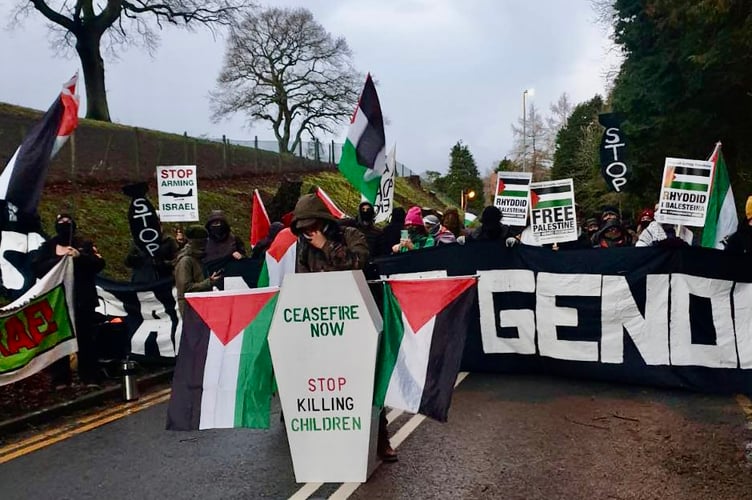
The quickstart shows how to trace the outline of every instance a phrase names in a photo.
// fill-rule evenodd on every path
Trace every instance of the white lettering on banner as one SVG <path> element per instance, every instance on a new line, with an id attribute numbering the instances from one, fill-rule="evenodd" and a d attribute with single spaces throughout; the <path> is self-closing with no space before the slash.
<path id="1" fill-rule="evenodd" d="M 713 368 L 752 368 L 752 284 L 727 281 L 681 274 L 646 275 L 645 314 L 641 314 L 625 277 L 594 274 L 566 274 L 538 273 L 528 270 L 492 270 L 478 272 L 480 277 L 478 286 L 481 335 L 484 354 L 500 353 L 535 354 L 536 333 L 540 355 L 559 359 L 581 361 L 599 361 L 599 341 L 559 340 L 557 330 L 559 326 L 577 327 L 584 321 L 599 321 L 595 318 L 579 318 L 577 309 L 556 306 L 556 297 L 601 297 L 601 311 L 600 362 L 623 364 L 625 334 L 631 338 L 637 350 L 647 365 L 701 366 Z M 692 344 L 690 296 L 709 298 L 716 339 L 715 345 Z M 529 309 L 496 309 L 493 295 L 509 292 L 535 294 L 535 313 Z M 500 338 L 497 334 L 498 328 L 515 327 L 519 338 Z M 731 300 L 732 290 L 734 298 L 735 326 Z"/>
<path id="2" fill-rule="evenodd" d="M 496 316 L 493 301 L 493 292 L 513 292 L 534 293 L 536 285 L 534 271 L 526 270 L 493 270 L 482 272 L 478 285 L 478 289 L 480 312 L 480 323 L 483 346 L 486 353 L 509 353 L 536 354 L 535 337 L 535 316 L 532 310 L 517 309 L 499 310 L 498 325 L 502 327 L 516 327 L 518 334 L 518 338 L 504 338 L 497 336 Z"/>
<path id="3" fill-rule="evenodd" d="M 619 161 L 619 149 L 626 146 L 619 135 L 619 129 L 614 127 L 606 129 L 605 134 L 606 138 L 604 148 L 610 149 L 614 160 L 606 167 L 606 173 L 612 178 L 610 181 L 616 191 L 620 193 L 621 187 L 625 185 L 627 181 L 625 177 L 627 173 L 627 166 L 621 161 Z"/>
<path id="4" fill-rule="evenodd" d="M 735 331 L 737 339 L 737 348 L 741 368 L 746 369 L 752 368 L 752 283 L 736 283 L 734 289 L 734 305 Z"/>
<path id="5" fill-rule="evenodd" d="M 669 275 L 647 275 L 646 292 L 645 317 L 641 314 L 635 302 L 626 279 L 622 276 L 603 276 L 602 289 L 601 316 L 602 327 L 601 340 L 601 362 L 606 363 L 623 364 L 624 336 L 625 329 L 648 366 L 649 365 L 669 365 L 669 357 L 668 338 L 669 334 L 668 313 Z"/>
<path id="6" fill-rule="evenodd" d="M 737 362 L 734 329 L 730 299 L 733 282 L 729 281 L 705 278 L 682 274 L 672 274 L 671 279 L 671 345 L 671 364 L 675 366 L 682 365 L 697 365 L 716 368 L 737 368 Z M 690 295 L 709 298 L 711 302 L 713 323 L 716 333 L 716 345 L 700 345 L 692 343 L 689 304 Z"/>
<path id="7" fill-rule="evenodd" d="M 557 335 L 557 326 L 578 326 L 578 315 L 576 309 L 556 306 L 556 295 L 579 296 L 590 296 L 597 297 L 601 295 L 601 275 L 574 275 L 543 273 L 538 273 L 538 277 L 536 297 L 536 311 L 538 335 L 538 342 L 541 356 L 583 361 L 598 361 L 598 342 L 582 341 L 560 340 Z"/>

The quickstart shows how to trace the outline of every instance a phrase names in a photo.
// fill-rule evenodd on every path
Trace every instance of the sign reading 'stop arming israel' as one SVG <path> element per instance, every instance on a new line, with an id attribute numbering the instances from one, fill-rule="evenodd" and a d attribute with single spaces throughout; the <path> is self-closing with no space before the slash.
<path id="1" fill-rule="evenodd" d="M 655 216 L 656 221 L 661 223 L 678 224 L 696 227 L 704 227 L 714 167 L 712 162 L 708 161 L 671 158 L 666 158 L 659 202 L 659 208 Z"/>
<path id="2" fill-rule="evenodd" d="M 190 222 L 199 220 L 197 185 L 197 167 L 193 166 L 157 166 L 157 180 L 160 216 L 160 220 L 164 222 Z"/>
<path id="3" fill-rule="evenodd" d="M 494 204 L 502 213 L 501 223 L 512 226 L 526 226 L 529 202 L 530 186 L 532 174 L 523 172 L 499 172 L 497 178 L 496 193 Z"/>
<path id="4" fill-rule="evenodd" d="M 559 180 L 533 183 L 530 186 L 531 216 L 531 225 L 533 236 L 539 244 L 573 241 L 577 239 L 578 234 L 573 185 L 572 179 Z"/>

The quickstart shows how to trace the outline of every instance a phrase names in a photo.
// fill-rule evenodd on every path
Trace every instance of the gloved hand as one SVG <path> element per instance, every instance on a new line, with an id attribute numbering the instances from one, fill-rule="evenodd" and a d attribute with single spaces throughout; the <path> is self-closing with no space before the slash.
<path id="1" fill-rule="evenodd" d="M 509 248 L 513 247 L 519 244 L 519 240 L 518 239 L 513 237 L 510 237 L 506 239 L 506 246 Z"/>
<path id="2" fill-rule="evenodd" d="M 461 235 L 456 238 L 456 242 L 462 245 L 464 245 L 466 242 L 466 237 L 463 235 Z"/>

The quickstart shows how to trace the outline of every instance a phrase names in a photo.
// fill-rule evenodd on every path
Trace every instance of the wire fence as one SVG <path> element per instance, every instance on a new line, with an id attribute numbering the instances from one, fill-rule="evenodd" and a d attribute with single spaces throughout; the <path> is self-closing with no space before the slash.
<path id="1" fill-rule="evenodd" d="M 320 162 L 325 162 L 334 165 L 338 164 L 341 154 L 343 144 L 332 141 L 325 143 L 318 141 L 301 141 L 297 150 L 293 152 L 294 156 Z M 276 153 L 280 153 L 277 141 L 259 140 L 257 136 L 252 140 L 240 140 L 227 138 L 217 139 L 209 139 L 218 142 L 226 142 L 229 144 L 262 150 Z M 396 162 L 396 175 L 400 177 L 406 177 L 417 175 L 410 169 L 400 162 Z"/>

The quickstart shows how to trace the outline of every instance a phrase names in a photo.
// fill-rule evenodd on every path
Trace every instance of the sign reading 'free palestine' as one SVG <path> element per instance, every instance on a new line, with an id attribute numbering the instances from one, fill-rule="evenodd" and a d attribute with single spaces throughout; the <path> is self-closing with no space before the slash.
<path id="1" fill-rule="evenodd" d="M 335 272 L 285 275 L 269 334 L 269 344 L 279 391 L 296 478 L 297 482 L 364 482 L 367 477 L 369 444 L 370 439 L 375 361 L 381 318 L 361 271 Z M 322 450 L 326 450 L 326 460 L 322 459 Z"/>

